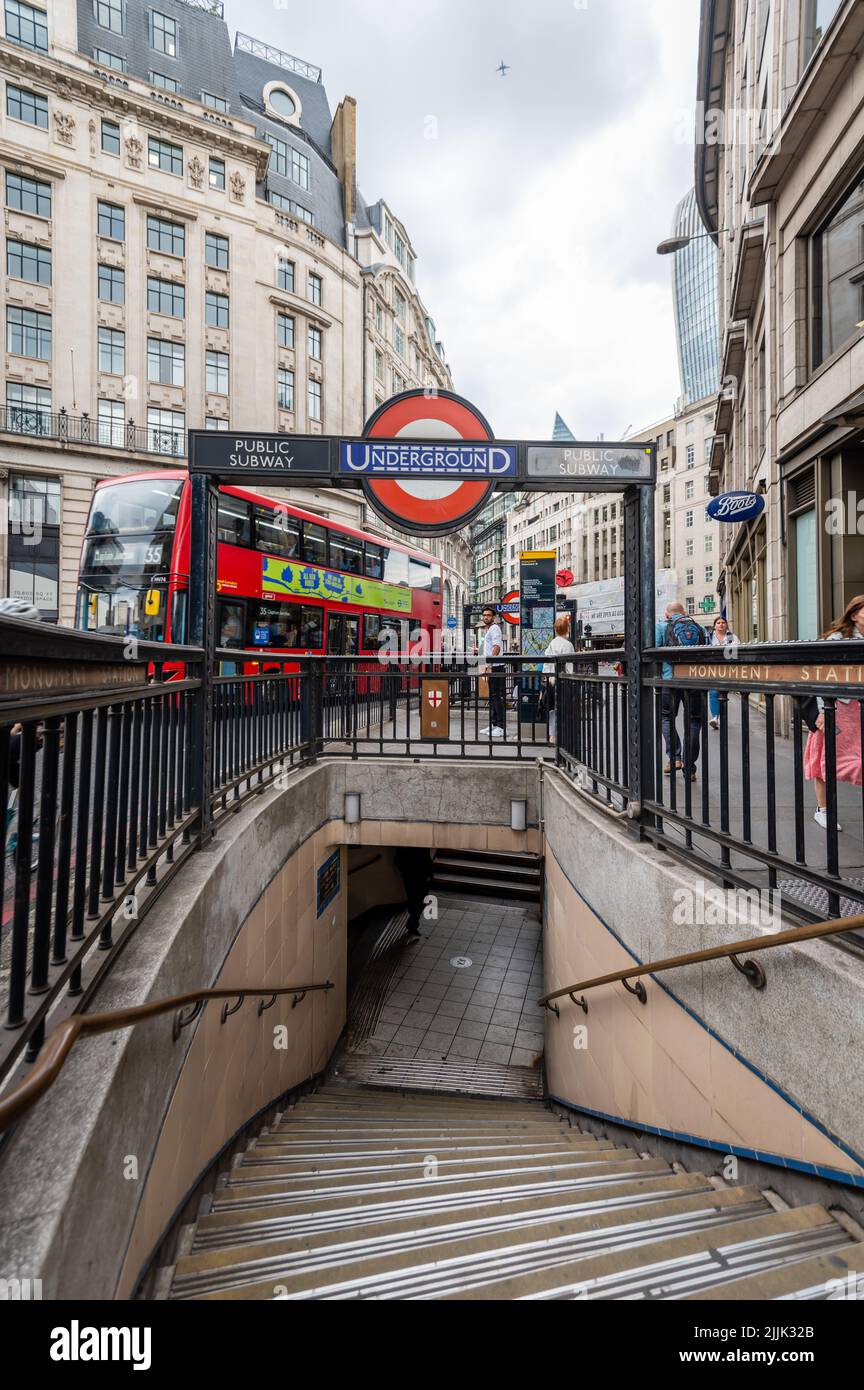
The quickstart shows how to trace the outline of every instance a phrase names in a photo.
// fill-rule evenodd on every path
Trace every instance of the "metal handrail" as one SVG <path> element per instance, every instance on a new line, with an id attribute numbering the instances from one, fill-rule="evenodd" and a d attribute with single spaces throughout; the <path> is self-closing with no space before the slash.
<path id="1" fill-rule="evenodd" d="M 0 1132 L 37 1101 L 56 1080 L 79 1037 L 120 1030 L 169 1012 L 175 1011 L 173 1037 L 176 1042 L 181 1030 L 198 1018 L 207 1000 L 219 998 L 237 1000 L 234 1008 L 223 1004 L 222 1023 L 239 1009 L 246 996 L 260 996 L 269 999 L 268 1003 L 259 1002 L 259 1016 L 274 1003 L 278 996 L 295 994 L 292 1009 L 308 993 L 333 989 L 335 983 L 328 981 L 323 983 L 273 987 L 218 987 L 181 994 L 133 1007 L 101 1013 L 72 1015 L 56 1027 L 47 1038 L 29 1075 L 0 1100 Z M 192 1009 L 184 1018 L 182 1010 L 190 1004 Z"/>
<path id="2" fill-rule="evenodd" d="M 672 957 L 586 980 L 547 994 L 537 1001 L 538 1005 L 560 1016 L 554 1001 L 567 996 L 587 1013 L 588 1007 L 584 997 L 576 997 L 588 990 L 612 983 L 622 983 L 628 991 L 637 995 L 644 1005 L 647 1001 L 647 994 L 641 981 L 632 988 L 628 982 L 641 976 L 658 974 L 689 965 L 725 958 L 731 959 L 736 968 L 744 974 L 757 989 L 765 986 L 764 972 L 755 962 L 738 960 L 739 956 L 763 951 L 784 945 L 831 936 L 864 928 L 864 914 L 858 914 L 851 917 L 827 921 L 798 928 L 792 928 L 766 936 L 756 937 L 721 946 Z"/>

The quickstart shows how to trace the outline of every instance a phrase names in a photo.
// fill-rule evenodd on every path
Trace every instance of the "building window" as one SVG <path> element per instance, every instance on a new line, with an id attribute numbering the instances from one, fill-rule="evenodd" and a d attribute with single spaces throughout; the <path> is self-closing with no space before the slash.
<path id="1" fill-rule="evenodd" d="M 154 70 L 149 73 L 149 78 L 151 85 L 159 89 L 167 91 L 173 94 L 177 94 L 180 89 L 179 81 L 175 78 Z"/>
<path id="2" fill-rule="evenodd" d="M 378 302 L 375 303 L 375 323 L 376 331 L 383 336 L 384 334 L 384 317 L 383 306 Z"/>
<path id="3" fill-rule="evenodd" d="M 374 368 L 376 380 L 383 381 L 385 373 L 384 364 L 384 358 L 382 353 L 379 349 L 375 349 L 374 358 Z"/>
<path id="4" fill-rule="evenodd" d="M 147 341 L 148 381 L 159 384 L 181 387 L 185 386 L 185 347 L 183 343 L 166 341 L 150 337 Z"/>
<path id="5" fill-rule="evenodd" d="M 713 565 L 705 565 L 705 583 L 713 583 L 714 575 Z"/>
<path id="6" fill-rule="evenodd" d="M 695 446 L 692 444 L 688 444 L 686 451 L 686 465 L 687 469 L 692 469 L 695 465 Z"/>
<path id="7" fill-rule="evenodd" d="M 52 188 L 50 184 L 7 171 L 6 176 L 6 203 L 7 207 L 48 219 L 52 217 Z"/>
<path id="8" fill-rule="evenodd" d="M 694 496 L 694 485 L 692 481 L 687 481 L 685 484 L 685 500 L 692 500 Z"/>
<path id="9" fill-rule="evenodd" d="M 295 345 L 295 320 L 292 316 L 279 312 L 277 315 L 277 344 L 281 347 L 293 349 Z"/>
<path id="10" fill-rule="evenodd" d="M 688 615 L 692 616 L 695 612 L 695 599 L 691 596 L 686 597 L 686 610 Z"/>
<path id="11" fill-rule="evenodd" d="M 294 293 L 295 287 L 295 266 L 293 262 L 285 260 L 280 257 L 277 262 L 277 288 L 288 293 Z"/>
<path id="12" fill-rule="evenodd" d="M 694 542 L 692 539 L 688 539 L 685 543 L 685 558 L 692 558 L 694 554 Z"/>
<path id="13" fill-rule="evenodd" d="M 399 356 L 406 359 L 406 343 L 404 331 L 398 323 L 394 323 L 394 347 Z"/>
<path id="14" fill-rule="evenodd" d="M 8 581 L 7 590 L 9 597 L 29 603 L 38 609 L 43 620 L 56 621 L 59 614 L 60 515 L 61 495 L 59 478 L 11 474 L 9 482 L 8 543 Z"/>
<path id="15" fill-rule="evenodd" d="M 273 153 L 271 160 L 273 170 L 276 174 L 286 177 L 303 189 L 307 191 L 311 188 L 311 166 L 309 157 L 272 134 L 265 133 L 265 139 L 271 146 Z"/>
<path id="16" fill-rule="evenodd" d="M 97 25 L 114 33 L 124 34 L 124 9 L 123 0 L 93 0 L 94 15 Z"/>
<path id="17" fill-rule="evenodd" d="M 322 417 L 322 386 L 320 382 L 311 380 L 308 383 L 308 418 L 313 421 L 320 421 Z"/>
<path id="18" fill-rule="evenodd" d="M 13 382 L 6 382 L 6 417 L 5 426 L 17 433 L 38 435 L 51 433 L 51 392 L 47 388 L 35 387 Z"/>
<path id="19" fill-rule="evenodd" d="M 7 305 L 7 352 L 14 355 L 45 361 L 51 361 L 52 339 L 51 315 L 37 311 Z"/>
<path id="20" fill-rule="evenodd" d="M 213 268 L 227 269 L 229 265 L 229 242 L 227 237 L 208 231 L 205 235 L 205 263 Z"/>
<path id="21" fill-rule="evenodd" d="M 101 124 L 101 147 L 102 151 L 118 157 L 121 151 L 120 128 L 118 124 L 110 120 L 102 119 Z"/>
<path id="22" fill-rule="evenodd" d="M 833 16 L 839 7 L 841 0 L 805 0 L 804 23 L 804 65 L 809 64 Z"/>
<path id="23" fill-rule="evenodd" d="M 99 372 L 117 375 L 125 375 L 125 335 L 123 331 L 100 326 L 98 333 L 98 350 Z"/>
<path id="24" fill-rule="evenodd" d="M 205 429 L 218 432 L 227 432 L 229 428 L 229 420 L 220 417 L 208 416 L 205 419 Z"/>
<path id="25" fill-rule="evenodd" d="M 225 295 L 207 291 L 205 299 L 205 321 L 208 326 L 223 328 L 229 328 L 229 298 Z"/>
<path id="26" fill-rule="evenodd" d="M 174 175 L 183 175 L 183 151 L 182 147 L 156 137 L 150 136 L 148 140 L 148 158 L 149 166 Z"/>
<path id="27" fill-rule="evenodd" d="M 308 353 L 310 358 L 316 360 L 321 360 L 322 352 L 322 333 L 321 329 L 314 325 L 309 325 L 308 332 Z"/>
<path id="28" fill-rule="evenodd" d="M 106 446 L 123 447 L 125 439 L 124 402 L 108 399 L 99 399 L 98 404 L 98 411 L 97 418 L 99 443 Z"/>
<path id="29" fill-rule="evenodd" d="M 175 455 L 182 455 L 185 451 L 185 412 L 151 407 L 148 411 L 148 446 L 151 452 Z"/>
<path id="30" fill-rule="evenodd" d="M 109 203 L 100 200 L 97 204 L 97 227 L 99 236 L 122 242 L 125 238 L 125 210 L 122 206 Z"/>
<path id="31" fill-rule="evenodd" d="M 279 409 L 294 412 L 294 371 L 279 368 L 277 372 L 277 405 Z"/>
<path id="32" fill-rule="evenodd" d="M 185 317 L 185 284 L 148 276 L 147 283 L 147 291 L 148 311 L 174 317 L 181 318 Z"/>
<path id="33" fill-rule="evenodd" d="M 48 53 L 48 34 L 46 13 L 18 0 L 5 0 L 5 36 L 9 41 L 42 53 Z"/>
<path id="34" fill-rule="evenodd" d="M 205 355 L 205 388 L 207 392 L 229 394 L 229 359 L 228 354 L 209 350 Z"/>
<path id="35" fill-rule="evenodd" d="M 46 97 L 26 89 L 6 83 L 6 113 L 11 118 L 44 129 L 48 129 L 48 101 Z"/>
<path id="36" fill-rule="evenodd" d="M 150 45 L 156 51 L 173 58 L 177 56 L 177 24 L 176 20 L 155 10 L 150 12 L 149 20 L 150 28 Z"/>
<path id="37" fill-rule="evenodd" d="M 674 432 L 671 430 L 667 431 L 666 438 L 666 444 L 667 448 L 672 447 L 674 440 Z"/>
<path id="38" fill-rule="evenodd" d="M 209 162 L 209 186 L 214 189 L 224 190 L 226 186 L 226 168 L 224 160 L 210 157 Z"/>
<path id="39" fill-rule="evenodd" d="M 853 187 L 812 240 L 813 319 L 813 365 L 817 366 L 858 333 L 864 316 L 864 174 L 860 174 Z"/>
<path id="40" fill-rule="evenodd" d="M 707 555 L 713 553 L 713 539 L 710 534 L 706 534 L 704 541 L 704 550 Z"/>
<path id="41" fill-rule="evenodd" d="M 298 219 L 311 226 L 315 226 L 315 218 L 312 212 L 291 198 L 272 189 L 268 188 L 267 193 L 267 200 L 274 206 L 290 213 Z"/>
<path id="42" fill-rule="evenodd" d="M 51 285 L 52 279 L 52 254 L 51 249 L 7 238 L 7 274 L 13 278 L 39 284 Z"/>
<path id="43" fill-rule="evenodd" d="M 308 278 L 308 297 L 310 302 L 314 305 L 320 307 L 322 303 L 322 277 L 313 273 L 309 273 Z"/>
<path id="44" fill-rule="evenodd" d="M 112 70 L 123 72 L 127 71 L 127 63 L 125 57 L 97 47 L 93 52 L 94 61 Z"/>
<path id="45" fill-rule="evenodd" d="M 201 98 L 203 104 L 213 110 L 226 114 L 229 110 L 229 104 L 227 99 L 206 91 L 202 91 Z"/>
<path id="46" fill-rule="evenodd" d="M 125 273 L 123 269 L 101 264 L 98 267 L 98 298 L 103 301 L 119 304 L 125 304 Z"/>
<path id="47" fill-rule="evenodd" d="M 694 511 L 688 510 L 685 514 L 685 527 L 692 530 L 694 523 Z"/>
<path id="48" fill-rule="evenodd" d="M 185 257 L 185 227 L 154 215 L 147 215 L 147 244 L 149 249 L 181 257 Z"/>

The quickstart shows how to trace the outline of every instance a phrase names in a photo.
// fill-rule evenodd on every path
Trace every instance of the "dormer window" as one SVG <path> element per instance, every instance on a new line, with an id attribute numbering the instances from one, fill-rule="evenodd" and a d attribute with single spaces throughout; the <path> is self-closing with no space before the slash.
<path id="1" fill-rule="evenodd" d="M 271 82 L 264 88 L 263 97 L 266 110 L 269 114 L 282 122 L 296 126 L 300 125 L 302 113 L 302 104 L 298 95 L 293 89 L 281 82 Z"/>

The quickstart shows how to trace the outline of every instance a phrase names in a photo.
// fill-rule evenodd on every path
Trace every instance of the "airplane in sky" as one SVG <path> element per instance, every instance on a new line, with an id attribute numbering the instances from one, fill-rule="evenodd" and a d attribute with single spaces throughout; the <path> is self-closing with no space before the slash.
<path id="1" fill-rule="evenodd" d="M 504 60 L 502 59 L 500 64 L 496 71 L 500 73 L 502 77 L 506 77 L 508 70 L 509 72 L 510 65 L 505 64 Z"/>

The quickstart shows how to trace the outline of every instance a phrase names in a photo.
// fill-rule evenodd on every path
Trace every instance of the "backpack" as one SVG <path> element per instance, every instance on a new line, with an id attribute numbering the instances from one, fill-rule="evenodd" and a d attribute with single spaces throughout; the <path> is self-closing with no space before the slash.
<path id="1" fill-rule="evenodd" d="M 693 618 L 683 615 L 669 621 L 667 625 L 664 646 L 684 647 L 707 645 L 707 638 L 703 626 Z"/>

